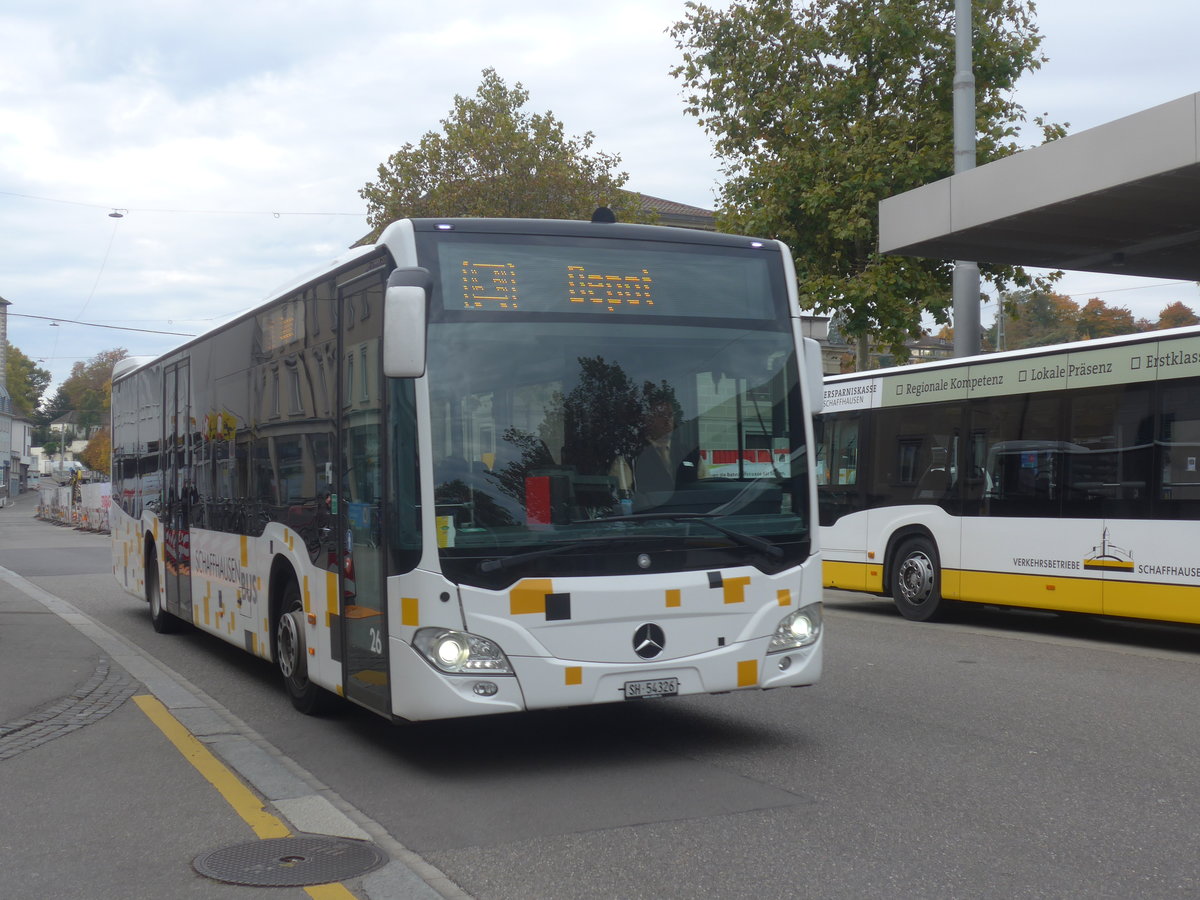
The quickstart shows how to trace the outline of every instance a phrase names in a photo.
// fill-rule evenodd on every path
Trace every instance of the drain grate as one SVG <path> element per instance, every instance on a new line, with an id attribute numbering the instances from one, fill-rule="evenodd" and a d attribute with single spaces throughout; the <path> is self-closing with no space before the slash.
<path id="1" fill-rule="evenodd" d="M 214 850 L 201 855 L 192 862 L 197 873 L 221 882 L 244 886 L 267 886 L 276 887 L 316 885 L 336 882 L 368 873 L 388 862 L 388 857 L 375 845 L 365 841 L 316 835 L 308 835 L 255 841 Z"/>

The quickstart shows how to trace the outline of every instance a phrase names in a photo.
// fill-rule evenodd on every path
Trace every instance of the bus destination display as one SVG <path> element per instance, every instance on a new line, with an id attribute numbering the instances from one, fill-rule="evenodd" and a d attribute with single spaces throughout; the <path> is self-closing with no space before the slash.
<path id="1" fill-rule="evenodd" d="M 586 306 L 589 311 L 616 311 L 618 306 L 653 306 L 654 302 L 651 291 L 652 279 L 649 270 L 644 268 L 634 274 L 617 274 L 592 270 L 582 265 L 567 265 L 563 287 L 565 299 L 571 304 Z M 512 262 L 479 262 L 464 260 L 462 264 L 463 309 L 520 310 L 519 276 L 516 264 Z"/>
<path id="2" fill-rule="evenodd" d="M 598 304 L 613 312 L 618 304 L 654 306 L 651 291 L 652 280 L 649 271 L 643 268 L 638 274 L 604 274 L 588 271 L 585 266 L 573 265 L 567 267 L 568 299 L 573 304 Z"/>
<path id="3" fill-rule="evenodd" d="M 762 249 L 744 250 L 671 243 L 548 239 L 524 246 L 500 237 L 450 234 L 436 234 L 441 309 L 469 315 L 556 316 L 580 315 L 646 318 L 746 319 L 775 322 L 786 315 L 786 295 L 781 289 L 783 272 L 779 255 Z"/>
<path id="4" fill-rule="evenodd" d="M 473 262 L 465 259 L 462 264 L 462 282 L 464 309 L 519 309 L 518 280 L 515 263 Z"/>

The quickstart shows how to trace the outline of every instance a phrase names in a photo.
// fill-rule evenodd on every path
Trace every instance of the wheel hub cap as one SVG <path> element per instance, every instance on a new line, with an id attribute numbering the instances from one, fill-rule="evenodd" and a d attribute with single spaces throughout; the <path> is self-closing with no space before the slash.
<path id="1" fill-rule="evenodd" d="M 931 562 L 925 557 L 915 557 L 905 560 L 902 566 L 899 580 L 904 599 L 913 604 L 918 604 L 927 600 L 931 594 L 933 585 L 933 568 Z"/>
<path id="2" fill-rule="evenodd" d="M 300 664 L 300 655 L 302 651 L 302 643 L 298 629 L 295 613 L 290 613 L 283 616 L 280 620 L 277 637 L 279 656 L 279 664 L 281 671 L 285 677 L 291 677 L 298 671 Z"/>

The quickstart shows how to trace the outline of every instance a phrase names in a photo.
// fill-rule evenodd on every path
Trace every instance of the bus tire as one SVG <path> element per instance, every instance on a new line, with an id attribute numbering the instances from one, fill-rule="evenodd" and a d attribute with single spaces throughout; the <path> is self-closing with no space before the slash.
<path id="1" fill-rule="evenodd" d="M 936 547 L 931 539 L 921 536 L 913 536 L 904 540 L 897 549 L 890 571 L 891 595 L 898 610 L 905 618 L 915 621 L 932 621 L 944 615 L 949 604 L 941 595 L 940 563 Z"/>
<path id="2" fill-rule="evenodd" d="M 146 597 L 149 603 L 151 622 L 156 633 L 163 634 L 175 633 L 178 629 L 179 620 L 163 606 L 156 555 L 155 556 L 153 545 L 149 546 L 147 556 L 148 562 L 145 575 Z"/>
<path id="3" fill-rule="evenodd" d="M 307 715 L 317 715 L 328 710 L 331 699 L 330 693 L 309 681 L 307 669 L 307 651 L 305 637 L 305 619 L 300 589 L 294 578 L 289 578 L 283 591 L 278 619 L 275 630 L 275 659 L 292 705 L 299 711 Z"/>

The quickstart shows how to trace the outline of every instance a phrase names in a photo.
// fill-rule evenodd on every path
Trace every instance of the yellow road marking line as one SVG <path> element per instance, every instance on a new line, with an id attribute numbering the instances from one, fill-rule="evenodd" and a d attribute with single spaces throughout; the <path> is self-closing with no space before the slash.
<path id="1" fill-rule="evenodd" d="M 149 695 L 136 695 L 133 699 L 142 711 L 199 773 L 214 786 L 230 806 L 252 829 L 260 839 L 290 837 L 292 832 L 283 821 L 266 811 L 261 801 L 245 784 L 175 718 L 156 697 Z M 356 896 L 339 882 L 306 887 L 305 891 L 315 900 L 352 900 Z"/>
<path id="2" fill-rule="evenodd" d="M 149 695 L 137 695 L 134 700 L 151 721 L 156 725 L 190 764 L 213 785 L 235 811 L 254 831 L 259 838 L 274 838 L 291 836 L 291 832 L 283 822 L 265 810 L 261 801 L 245 785 L 175 718 L 157 698 Z"/>
<path id="3" fill-rule="evenodd" d="M 354 900 L 355 895 L 353 894 L 340 883 L 329 884 L 306 887 L 305 890 L 314 900 L 347 900 L 345 899 Z"/>

